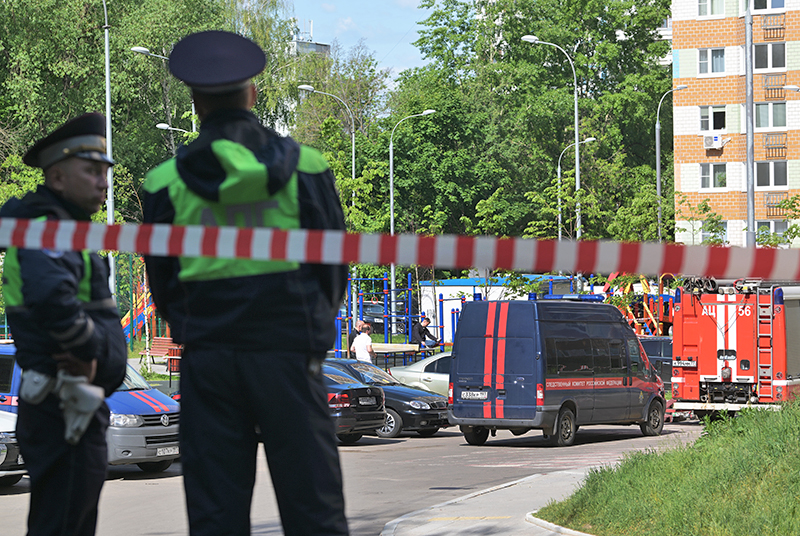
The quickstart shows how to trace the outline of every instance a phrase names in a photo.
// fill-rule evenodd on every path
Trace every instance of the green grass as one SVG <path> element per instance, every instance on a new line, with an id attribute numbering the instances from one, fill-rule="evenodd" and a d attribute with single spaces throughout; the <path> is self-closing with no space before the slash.
<path id="1" fill-rule="evenodd" d="M 781 411 L 752 410 L 743 412 L 737 417 L 708 424 L 703 434 L 694 444 L 660 452 L 640 452 L 627 455 L 619 465 L 591 471 L 582 487 L 564 502 L 550 504 L 538 512 L 536 516 L 559 525 L 601 536 L 647 535 L 652 536 L 782 536 L 800 533 L 800 402 L 791 402 Z"/>

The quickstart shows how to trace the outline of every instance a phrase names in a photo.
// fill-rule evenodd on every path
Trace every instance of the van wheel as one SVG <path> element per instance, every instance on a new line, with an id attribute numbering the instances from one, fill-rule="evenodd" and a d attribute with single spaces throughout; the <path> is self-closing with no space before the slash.
<path id="1" fill-rule="evenodd" d="M 664 409 L 662 404 L 659 400 L 654 400 L 649 407 L 646 421 L 640 424 L 641 431 L 646 436 L 657 436 L 661 434 L 664 424 Z"/>
<path id="2" fill-rule="evenodd" d="M 490 429 L 478 426 L 474 427 L 463 427 L 462 425 L 461 430 L 468 444 L 478 446 L 483 445 L 488 438 Z"/>
<path id="3" fill-rule="evenodd" d="M 394 438 L 398 436 L 402 430 L 402 419 L 398 413 L 392 409 L 388 408 L 387 407 L 385 419 L 383 426 L 377 429 L 376 430 L 377 435 L 382 438 Z"/>
<path id="4" fill-rule="evenodd" d="M 555 434 L 556 444 L 559 446 L 570 446 L 574 444 L 576 430 L 575 417 L 573 412 L 567 408 L 562 408 L 558 415 L 555 430 Z"/>
<path id="5" fill-rule="evenodd" d="M 342 444 L 347 445 L 352 445 L 356 443 L 361 438 L 363 434 L 357 433 L 350 433 L 346 434 L 337 434 L 337 437 Z"/>
<path id="6" fill-rule="evenodd" d="M 161 460 L 163 461 L 151 462 L 145 462 L 137 463 L 137 466 L 143 471 L 149 473 L 157 473 L 162 472 L 169 468 L 174 460 Z"/>

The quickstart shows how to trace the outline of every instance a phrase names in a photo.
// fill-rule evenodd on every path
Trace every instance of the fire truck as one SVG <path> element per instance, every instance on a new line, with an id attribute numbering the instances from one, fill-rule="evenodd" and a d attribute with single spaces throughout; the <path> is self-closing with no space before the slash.
<path id="1" fill-rule="evenodd" d="M 800 390 L 800 284 L 754 280 L 738 280 L 724 284 L 709 278 L 690 278 L 676 293 L 674 305 L 672 394 L 675 410 L 692 410 L 700 418 L 708 415 L 714 417 L 724 410 L 732 414 L 745 407 L 777 409 L 781 402 L 794 397 Z"/>

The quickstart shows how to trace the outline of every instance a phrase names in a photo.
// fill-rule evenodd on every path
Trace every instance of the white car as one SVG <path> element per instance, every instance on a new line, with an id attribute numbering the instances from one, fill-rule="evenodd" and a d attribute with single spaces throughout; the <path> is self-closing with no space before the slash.
<path id="1" fill-rule="evenodd" d="M 20 454 L 15 432 L 17 419 L 17 415 L 9 412 L 0 411 L 0 487 L 7 487 L 12 486 L 18 482 L 26 472 L 22 458 Z"/>
<path id="2" fill-rule="evenodd" d="M 407 366 L 390 367 L 389 372 L 395 379 L 408 386 L 425 389 L 448 397 L 449 383 L 449 374 L 452 361 L 451 352 L 442 352 Z"/>

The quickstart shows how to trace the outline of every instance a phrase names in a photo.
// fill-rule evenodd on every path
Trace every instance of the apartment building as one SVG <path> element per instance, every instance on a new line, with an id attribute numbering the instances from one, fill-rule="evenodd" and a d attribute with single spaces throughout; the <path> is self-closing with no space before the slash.
<path id="1" fill-rule="evenodd" d="M 689 205 L 678 206 L 676 197 L 676 241 L 688 244 L 698 244 L 704 239 L 701 222 L 692 209 L 707 198 L 713 211 L 721 216 L 726 230 L 726 241 L 731 245 L 744 246 L 747 217 L 746 151 L 745 0 L 672 0 L 673 87 L 685 84 L 689 88 L 673 92 L 675 188 L 686 196 Z M 774 233 L 781 233 L 787 228 L 786 215 L 777 205 L 782 200 L 800 193 L 800 94 L 784 86 L 800 86 L 800 0 L 750 0 L 753 19 L 753 48 L 755 220 L 757 228 L 765 227 Z"/>

